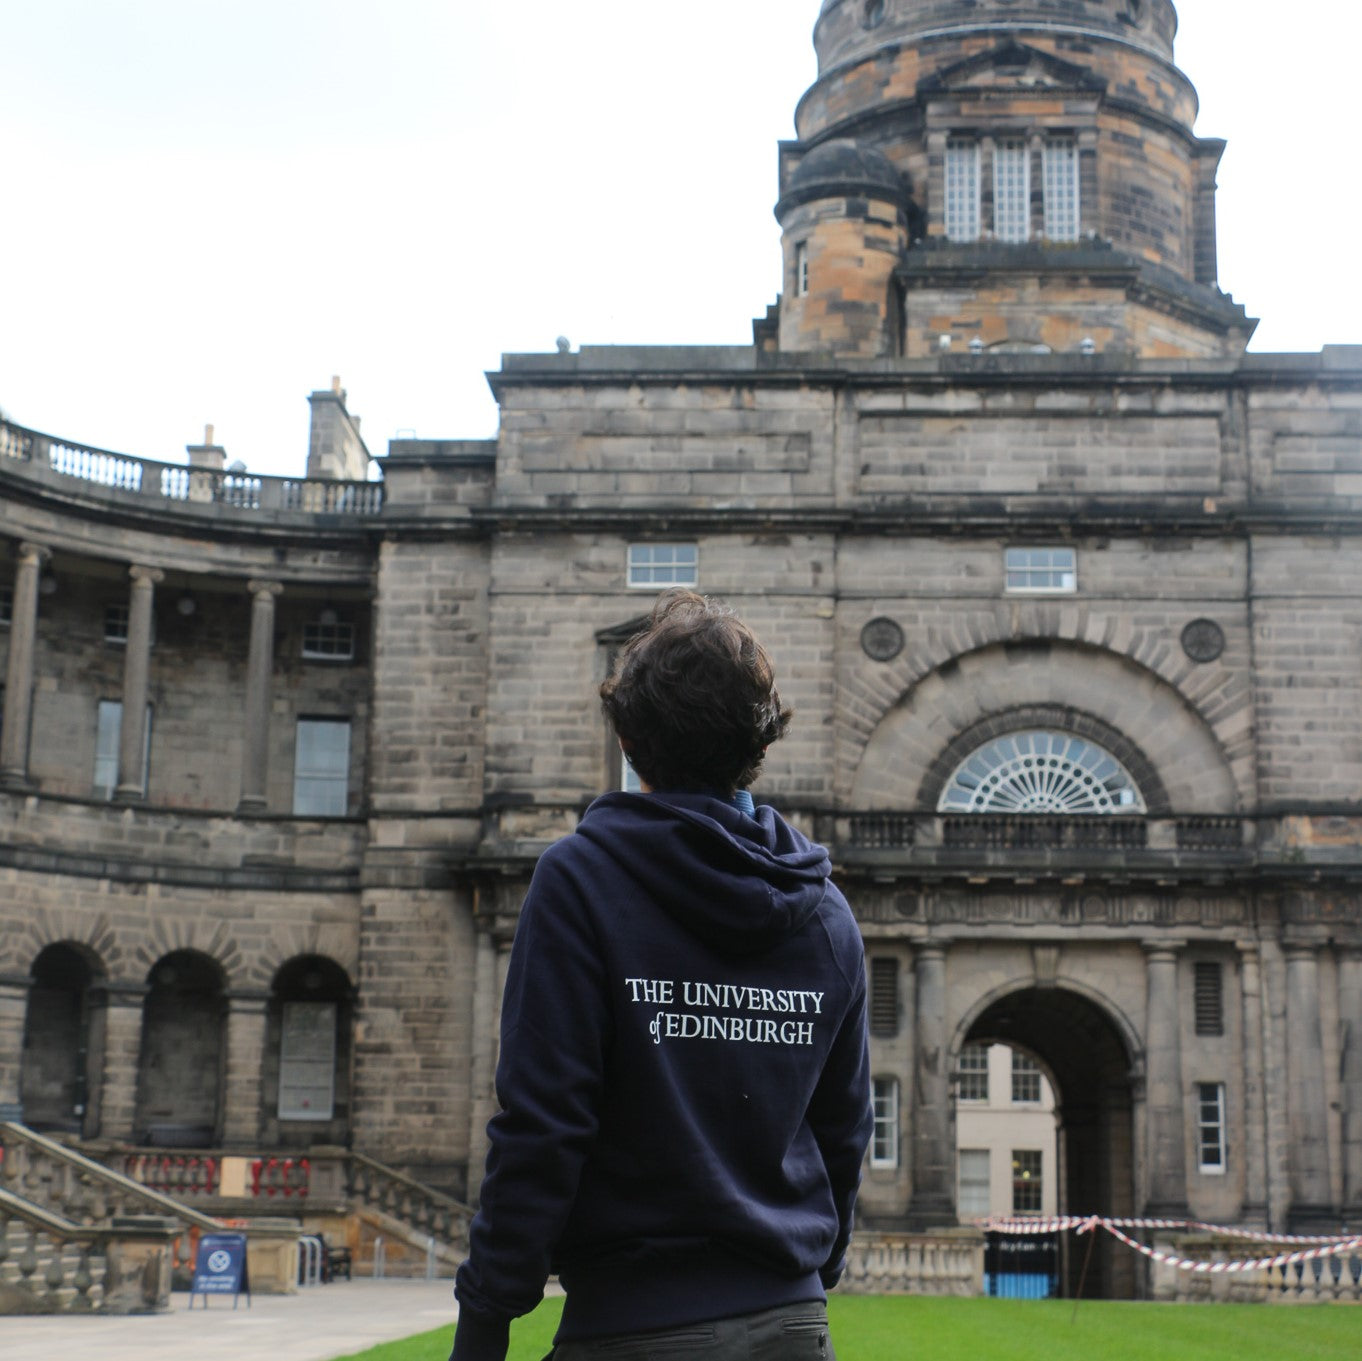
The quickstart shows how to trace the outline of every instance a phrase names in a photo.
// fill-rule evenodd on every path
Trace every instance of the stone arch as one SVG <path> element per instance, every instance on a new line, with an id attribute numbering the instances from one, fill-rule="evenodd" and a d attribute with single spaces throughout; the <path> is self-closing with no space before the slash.
<path id="1" fill-rule="evenodd" d="M 1136 1089 L 1141 1065 L 1138 1031 L 1109 998 L 1064 977 L 1051 986 L 1039 987 L 1031 977 L 998 987 L 971 1007 L 953 1034 L 952 1065 L 965 1043 L 1003 1043 L 1033 1054 L 1047 1073 L 1055 1090 L 1058 1114 L 1060 1214 L 1127 1216 L 1135 1214 Z M 1090 1294 L 1106 1298 L 1133 1298 L 1138 1277 L 1130 1255 L 1107 1238 L 1096 1245 L 1086 1284 Z M 1071 1255 L 1062 1266 L 1070 1294 L 1076 1290 L 1082 1259 Z"/>
<path id="2" fill-rule="evenodd" d="M 223 990 L 244 987 L 245 964 L 237 936 L 239 920 L 226 902 L 213 902 L 203 915 L 188 917 L 168 914 L 154 917 L 130 954 L 130 966 L 145 979 L 149 979 L 158 965 L 169 954 L 181 952 L 202 956 L 221 972 Z"/>
<path id="3" fill-rule="evenodd" d="M 351 1126 L 354 1020 L 357 991 L 351 976 L 336 960 L 315 952 L 303 952 L 280 964 L 270 981 L 261 1083 L 261 1131 L 267 1143 L 284 1147 L 348 1143 Z"/>
<path id="4" fill-rule="evenodd" d="M 349 922 L 311 921 L 279 926 L 242 968 L 244 986 L 262 991 L 272 991 L 281 973 L 301 957 L 316 957 L 324 959 L 341 971 L 350 990 L 358 988 L 358 936 Z"/>
<path id="5" fill-rule="evenodd" d="M 1063 727 L 1112 743 L 1146 774 L 1151 811 L 1185 813 L 1235 813 L 1242 808 L 1240 785 L 1228 754 L 1211 725 L 1181 692 L 1153 671 L 1109 650 L 1050 639 L 987 645 L 955 655 L 914 682 L 869 733 L 860 752 L 851 789 L 851 805 L 859 809 L 919 808 L 955 751 L 963 751 L 971 733 L 986 741 L 986 733 L 1024 725 L 1028 714 L 1044 713 Z"/>
<path id="6" fill-rule="evenodd" d="M 62 944 L 78 950 L 87 961 L 96 979 L 117 976 L 124 958 L 114 928 L 106 913 L 85 914 L 73 909 L 37 907 L 29 916 L 22 927 L 5 933 L 6 939 L 0 947 L 0 968 L 7 968 L 19 974 L 30 975 L 39 956 L 52 945 Z"/>
<path id="7" fill-rule="evenodd" d="M 134 1138 L 150 1146 L 209 1147 L 221 1139 L 223 1115 L 222 1100 L 226 1052 L 227 972 L 219 961 L 201 950 L 182 948 L 163 955 L 148 971 L 143 1009 L 136 1092 Z"/>
<path id="8" fill-rule="evenodd" d="M 104 1023 L 103 965 L 97 953 L 82 942 L 65 940 L 48 943 L 31 961 L 20 1061 L 20 1103 L 25 1123 L 41 1131 L 87 1135 L 97 1126 L 97 1112 L 92 1109 L 92 1095 L 99 1093 L 102 1070 Z"/>

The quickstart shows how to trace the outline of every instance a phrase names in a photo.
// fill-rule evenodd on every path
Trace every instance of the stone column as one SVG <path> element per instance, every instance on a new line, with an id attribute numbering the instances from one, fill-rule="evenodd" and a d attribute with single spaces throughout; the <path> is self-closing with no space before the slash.
<path id="1" fill-rule="evenodd" d="M 102 1069 L 99 1136 L 108 1139 L 134 1141 L 137 1133 L 134 1128 L 144 1003 L 146 988 L 140 984 L 107 985 L 107 1002 L 105 1010 L 105 1043 Z"/>
<path id="2" fill-rule="evenodd" d="M 499 1018 L 511 947 L 510 939 L 496 936 L 489 929 L 478 929 L 476 944 L 472 1063 L 470 1077 L 470 1125 L 466 1199 L 476 1204 L 484 1174 L 488 1145 L 486 1125 L 497 1109 L 494 1078 L 499 1049 Z"/>
<path id="3" fill-rule="evenodd" d="M 125 648 L 118 772 L 115 799 L 120 802 L 139 802 L 146 797 L 143 758 L 147 735 L 146 729 L 149 671 L 149 658 L 152 636 L 154 590 L 165 574 L 158 569 L 134 565 L 130 570 L 131 581 L 128 628 Z"/>
<path id="4" fill-rule="evenodd" d="M 268 728 L 272 689 L 275 598 L 282 590 L 280 583 L 254 580 L 248 583 L 252 596 L 252 606 L 249 644 L 241 793 L 238 812 L 248 814 L 264 812 L 267 806 L 267 789 L 269 738 Z"/>
<path id="5" fill-rule="evenodd" d="M 229 994 L 226 1030 L 226 1054 L 223 1096 L 222 1139 L 227 1147 L 252 1147 L 259 1142 L 262 1111 L 262 1073 L 267 1027 L 268 994 L 263 992 L 235 992 Z"/>
<path id="6" fill-rule="evenodd" d="M 20 1119 L 22 1114 L 20 1085 L 23 1041 L 30 979 L 14 975 L 0 975 L 0 1121 Z"/>
<path id="7" fill-rule="evenodd" d="M 1269 1212 L 1266 1128 L 1266 1094 L 1263 1046 L 1263 984 L 1260 952 L 1255 942 L 1240 942 L 1241 971 L 1244 1132 L 1243 1139 L 1245 1169 L 1242 1219 L 1266 1225 Z"/>
<path id="8" fill-rule="evenodd" d="M 909 1226 L 916 1231 L 955 1224 L 955 1151 L 951 1125 L 949 1051 L 945 1013 L 946 995 L 945 946 L 929 942 L 917 949 L 915 961 L 916 1000 L 912 1129 L 913 1160 L 912 1195 L 909 1211 Z"/>
<path id="9" fill-rule="evenodd" d="M 1147 982 L 1146 1055 L 1146 1086 L 1148 1193 L 1146 1213 L 1154 1217 L 1187 1218 L 1186 1129 L 1181 1054 L 1181 1028 L 1178 989 L 1178 952 L 1184 942 L 1145 942 Z"/>
<path id="10" fill-rule="evenodd" d="M 1339 998 L 1342 1035 L 1342 1067 L 1344 1210 L 1345 1220 L 1355 1229 L 1362 1220 L 1362 946 L 1350 945 L 1343 950 L 1339 963 Z"/>
<path id="11" fill-rule="evenodd" d="M 1286 945 L 1286 1033 L 1288 1124 L 1291 1202 L 1290 1221 L 1293 1228 L 1309 1229 L 1332 1220 L 1328 1128 L 1328 1105 L 1322 1046 L 1318 956 L 1315 946 L 1303 944 Z"/>
<path id="12" fill-rule="evenodd" d="M 22 543 L 19 548 L 15 583 L 13 589 L 4 703 L 3 727 L 0 731 L 0 785 L 24 787 L 29 784 L 28 771 L 40 576 L 42 567 L 50 556 L 49 550 L 33 543 Z"/>

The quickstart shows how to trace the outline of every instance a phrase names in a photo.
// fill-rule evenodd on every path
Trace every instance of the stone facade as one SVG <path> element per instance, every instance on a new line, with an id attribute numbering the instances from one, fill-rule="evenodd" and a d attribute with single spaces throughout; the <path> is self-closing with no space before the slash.
<path id="1" fill-rule="evenodd" d="M 1244 353 L 1252 322 L 1214 286 L 1213 173 L 1220 146 L 1192 136 L 1193 90 L 1173 65 L 1171 4 L 826 0 L 816 33 L 822 70 L 780 155 L 787 290 L 746 348 L 610 348 L 507 357 L 491 379 L 502 413 L 496 441 L 394 441 L 379 484 L 364 482 L 343 391 L 316 393 L 308 480 L 254 478 L 200 458 L 192 474 L 0 427 L 4 698 L 0 761 L 0 1104 L 89 1137 L 283 1148 L 341 1141 L 474 1198 L 493 1095 L 497 1008 L 515 916 L 537 854 L 622 774 L 593 692 L 659 584 L 631 585 L 630 549 L 693 545 L 698 588 L 729 599 L 769 643 L 797 717 L 756 792 L 831 847 L 875 972 L 877 1095 L 896 1104 L 898 1139 L 867 1173 L 863 1216 L 883 1232 L 956 1223 L 955 1072 L 964 1045 L 1007 1042 L 1037 1057 L 1057 1095 L 1064 1135 L 1058 1202 L 1069 1212 L 1182 1214 L 1252 1226 L 1334 1226 L 1362 1211 L 1362 604 L 1362 347 L 1286 356 Z M 1076 813 L 1057 802 L 953 812 L 946 795 L 971 756 L 1032 731 L 1059 735 L 1118 764 L 1130 803 Z M 1028 240 L 946 241 L 943 156 L 954 138 L 1029 146 Z M 1046 146 L 1054 136 L 1075 147 L 1080 240 L 1046 237 Z M 313 1108 L 298 1063 L 297 1006 L 334 1027 L 302 1057 L 331 1068 Z M 1110 1253 L 1093 1266 L 1109 1293 L 1138 1292 L 1134 1266 Z M 161 1002 L 189 987 L 203 1023 L 176 1031 Z M 150 715 L 149 735 L 111 730 L 100 701 Z M 1068 565 L 1054 578 L 1025 574 L 1048 552 Z"/>

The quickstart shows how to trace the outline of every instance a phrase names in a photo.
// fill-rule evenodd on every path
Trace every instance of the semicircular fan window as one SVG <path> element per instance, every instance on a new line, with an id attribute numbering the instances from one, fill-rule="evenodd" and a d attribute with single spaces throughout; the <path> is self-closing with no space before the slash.
<path id="1" fill-rule="evenodd" d="M 1028 729 L 993 739 L 971 753 L 954 771 L 938 802 L 938 813 L 1143 814 L 1146 804 L 1129 772 L 1106 749 L 1067 732 Z"/>

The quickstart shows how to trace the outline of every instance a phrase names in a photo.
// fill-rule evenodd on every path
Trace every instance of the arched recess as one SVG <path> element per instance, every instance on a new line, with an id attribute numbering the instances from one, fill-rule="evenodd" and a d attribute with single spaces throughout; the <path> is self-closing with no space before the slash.
<path id="1" fill-rule="evenodd" d="M 92 1136 L 98 1129 L 97 1095 L 101 1086 L 104 1027 L 103 995 L 99 986 L 105 970 L 91 950 L 75 942 L 61 941 L 48 945 L 36 956 L 31 971 L 21 1055 L 20 1097 L 25 1123 L 36 1130 Z"/>
<path id="2" fill-rule="evenodd" d="M 314 953 L 294 957 L 280 967 L 271 983 L 262 1083 L 262 1136 L 267 1143 L 283 1147 L 306 1147 L 318 1144 L 348 1144 L 351 1130 L 353 1043 L 355 988 L 346 971 L 334 960 Z"/>
<path id="3" fill-rule="evenodd" d="M 1059 1117 L 1059 1213 L 1129 1217 L 1135 1213 L 1135 1080 L 1137 1050 L 1132 1029 L 1106 1005 L 1069 986 L 1037 987 L 1029 984 L 987 999 L 967 1018 L 956 1037 L 956 1054 L 966 1044 L 1004 1043 L 1034 1055 L 1055 1088 Z M 1104 1234 L 1095 1244 L 1083 1292 L 1090 1297 L 1128 1299 L 1138 1294 L 1138 1273 L 1129 1253 Z M 1067 1297 L 1077 1293 L 1087 1247 L 1075 1254 L 1070 1236 L 1062 1268 Z"/>
<path id="4" fill-rule="evenodd" d="M 150 1146 L 210 1147 L 221 1139 L 222 1097 L 225 1058 L 226 982 L 221 966 L 213 958 L 194 950 L 178 950 L 163 957 L 151 969 L 144 1003 L 137 1083 L 135 1137 Z"/>
<path id="5" fill-rule="evenodd" d="M 1144 795 L 1154 812 L 1233 814 L 1241 807 L 1234 774 L 1222 746 L 1207 723 L 1172 685 L 1128 659 L 1098 648 L 1052 640 L 989 645 L 956 658 L 924 676 L 875 727 L 862 752 L 852 788 L 852 807 L 865 810 L 934 807 L 921 801 L 939 790 L 954 756 L 970 738 L 1033 725 L 1038 713 L 1063 730 L 1086 731 L 1101 743 L 1112 743 L 1125 763 L 1154 777 Z"/>

